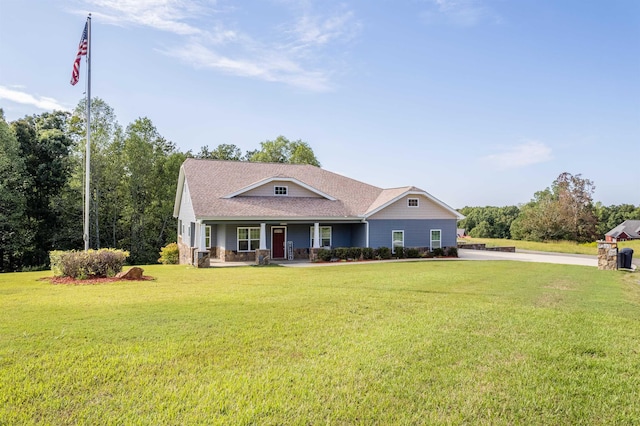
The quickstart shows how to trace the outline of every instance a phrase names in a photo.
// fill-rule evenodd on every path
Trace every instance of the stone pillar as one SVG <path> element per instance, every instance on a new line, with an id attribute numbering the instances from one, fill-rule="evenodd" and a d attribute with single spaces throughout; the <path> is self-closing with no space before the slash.
<path id="1" fill-rule="evenodd" d="M 320 249 L 321 248 L 310 248 L 309 251 L 309 260 L 312 262 L 316 262 L 318 259 L 318 253 Z"/>
<path id="2" fill-rule="evenodd" d="M 197 251 L 197 262 L 196 267 L 199 268 L 206 268 L 210 267 L 210 252 L 206 251 L 205 252 L 201 251 Z"/>
<path id="3" fill-rule="evenodd" d="M 618 250 L 616 242 L 600 241 L 597 242 L 598 254 L 598 269 L 603 270 L 617 270 L 617 260 Z"/>
<path id="4" fill-rule="evenodd" d="M 259 250 L 255 250 L 255 264 L 258 265 L 266 265 L 270 264 L 270 250 L 268 249 L 257 249 Z"/>

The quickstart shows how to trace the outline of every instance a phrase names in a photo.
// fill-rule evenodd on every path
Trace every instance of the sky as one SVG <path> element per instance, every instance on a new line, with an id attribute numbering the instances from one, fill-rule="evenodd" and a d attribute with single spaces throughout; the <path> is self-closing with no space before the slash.
<path id="1" fill-rule="evenodd" d="M 325 169 L 384 188 L 415 185 L 455 208 L 490 205 L 502 206 L 526 203 L 564 172 L 579 174 L 595 183 L 594 200 L 606 204 L 640 204 L 640 0 L 307 0 L 0 0 L 0 105 L 8 121 L 57 109 L 72 110 L 83 98 L 87 82 L 86 63 L 82 60 L 79 84 L 70 85 L 72 67 L 87 14 L 92 13 L 91 68 L 91 95 L 102 99 L 113 108 L 120 124 L 125 127 L 140 117 L 149 117 L 160 133 L 183 151 L 198 152 L 203 145 L 235 144 L 244 151 L 259 148 L 260 142 L 281 136 L 308 142 Z"/>

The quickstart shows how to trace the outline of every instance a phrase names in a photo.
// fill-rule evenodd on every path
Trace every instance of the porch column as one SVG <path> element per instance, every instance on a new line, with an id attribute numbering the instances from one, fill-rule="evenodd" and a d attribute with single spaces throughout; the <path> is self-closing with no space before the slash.
<path id="1" fill-rule="evenodd" d="M 319 223 L 314 223 L 314 241 L 313 248 L 320 248 L 320 232 Z"/>
<path id="2" fill-rule="evenodd" d="M 262 250 L 266 250 L 266 223 L 261 223 L 260 226 L 260 232 L 259 249 Z"/>
<path id="3" fill-rule="evenodd" d="M 205 251 L 205 227 L 201 222 L 197 222 L 196 230 L 196 234 L 198 243 L 198 247 L 199 251 Z"/>

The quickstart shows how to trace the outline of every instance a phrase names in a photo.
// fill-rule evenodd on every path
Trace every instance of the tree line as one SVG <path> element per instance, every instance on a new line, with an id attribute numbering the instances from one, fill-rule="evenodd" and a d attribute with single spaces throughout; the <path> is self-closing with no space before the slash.
<path id="1" fill-rule="evenodd" d="M 120 125 L 112 108 L 100 98 L 92 99 L 91 106 L 90 245 L 94 249 L 110 247 L 130 251 L 129 262 L 133 264 L 156 263 L 161 246 L 176 241 L 176 221 L 172 213 L 180 164 L 188 157 L 226 160 L 301 163 L 321 166 L 309 144 L 301 140 L 291 141 L 282 136 L 261 142 L 259 148 L 244 153 L 234 144 L 221 144 L 212 149 L 204 145 L 198 153 L 180 151 L 174 143 L 164 138 L 148 118 L 139 118 L 125 127 Z M 86 125 L 86 103 L 82 100 L 72 113 L 57 111 L 29 116 L 7 123 L 0 108 L 0 272 L 47 268 L 50 250 L 83 249 L 84 160 Z"/>
<path id="2" fill-rule="evenodd" d="M 601 202 L 594 203 L 592 198 L 595 187 L 593 182 L 580 176 L 564 172 L 555 179 L 551 186 L 535 193 L 533 198 L 526 204 L 518 206 L 492 207 L 465 207 L 459 210 L 466 218 L 459 222 L 459 227 L 464 228 L 469 236 L 479 238 L 499 238 L 536 241 L 568 240 L 578 242 L 589 242 L 604 238 L 604 234 L 625 220 L 640 219 L 640 206 L 627 204 L 604 206 Z"/>

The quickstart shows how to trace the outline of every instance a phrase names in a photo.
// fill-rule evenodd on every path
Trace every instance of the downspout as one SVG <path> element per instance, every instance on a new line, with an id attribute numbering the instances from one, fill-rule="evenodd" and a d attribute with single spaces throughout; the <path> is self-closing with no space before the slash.
<path id="1" fill-rule="evenodd" d="M 365 239 L 366 237 L 365 247 L 370 247 L 369 242 L 369 222 L 365 219 L 363 217 L 362 221 L 365 225 Z"/>

